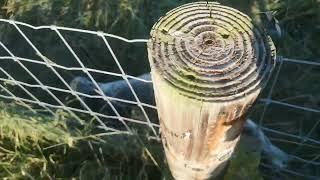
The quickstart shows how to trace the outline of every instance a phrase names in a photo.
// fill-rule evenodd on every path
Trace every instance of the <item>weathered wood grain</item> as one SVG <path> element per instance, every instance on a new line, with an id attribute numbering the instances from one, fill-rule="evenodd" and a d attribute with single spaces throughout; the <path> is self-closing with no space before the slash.
<path id="1" fill-rule="evenodd" d="M 175 179 L 206 179 L 217 176 L 227 163 L 238 141 L 248 110 L 252 105 L 270 76 L 275 60 L 275 48 L 269 37 L 262 33 L 252 23 L 249 17 L 235 9 L 210 2 L 197 2 L 181 6 L 169 12 L 156 23 L 151 31 L 151 37 L 148 43 L 148 51 L 157 107 L 160 121 L 162 139 L 168 163 Z"/>

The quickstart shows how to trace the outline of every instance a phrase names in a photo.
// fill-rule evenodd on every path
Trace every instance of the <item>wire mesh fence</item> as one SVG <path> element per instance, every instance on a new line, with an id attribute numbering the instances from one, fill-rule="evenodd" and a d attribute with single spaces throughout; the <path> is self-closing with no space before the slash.
<path id="1" fill-rule="evenodd" d="M 24 23 L 0 18 L 0 25 L 7 31 L 1 33 L 0 46 L 0 73 L 0 96 L 3 102 L 13 101 L 27 108 L 34 113 L 44 113 L 56 116 L 57 109 L 61 109 L 67 112 L 73 117 L 82 121 L 85 117 L 94 119 L 100 128 L 107 132 L 124 132 L 133 133 L 135 126 L 150 129 L 150 138 L 159 138 L 159 126 L 156 117 L 156 107 L 151 100 L 145 100 L 144 96 L 148 95 L 146 87 L 152 87 L 152 82 L 148 75 L 140 75 L 149 72 L 148 62 L 146 54 L 146 46 L 147 39 L 128 39 L 107 33 L 57 26 L 34 26 Z M 298 99 L 302 96 L 310 96 L 310 102 L 313 94 L 307 93 L 303 94 L 295 93 L 295 98 L 289 92 L 287 97 L 276 98 L 275 94 L 280 90 L 279 82 L 290 81 L 282 73 L 285 67 L 292 65 L 302 68 L 316 68 L 320 66 L 320 61 L 312 60 L 302 60 L 279 57 L 277 63 L 277 68 L 264 93 L 254 108 L 254 112 L 248 117 L 256 122 L 272 141 L 288 153 L 291 159 L 289 165 L 280 172 L 285 178 L 287 173 L 299 178 L 316 179 L 320 177 L 320 157 L 319 153 L 320 147 L 319 131 L 320 109 L 316 106 L 304 101 L 300 105 Z M 129 60 L 130 55 L 118 54 L 118 49 L 112 48 L 114 43 L 128 49 L 127 53 L 141 51 L 141 57 L 133 57 Z M 117 89 L 127 89 L 122 95 Z M 266 168 L 273 168 L 267 164 L 261 164 Z M 125 108 L 130 106 L 130 111 Z M 310 87 L 303 87 L 307 90 Z M 314 82 L 316 87 L 318 82 Z"/>

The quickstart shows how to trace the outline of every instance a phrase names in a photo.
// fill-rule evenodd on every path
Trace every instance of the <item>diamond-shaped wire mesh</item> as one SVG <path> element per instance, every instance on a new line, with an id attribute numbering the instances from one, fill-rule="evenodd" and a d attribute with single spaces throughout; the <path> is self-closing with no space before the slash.
<path id="1" fill-rule="evenodd" d="M 1 51 L 0 76 L 1 101 L 14 101 L 28 108 L 31 112 L 38 113 L 35 109 L 43 109 L 54 117 L 57 109 L 62 109 L 77 119 L 82 119 L 81 114 L 85 114 L 95 119 L 101 128 L 107 132 L 124 132 L 132 133 L 132 127 L 138 125 L 150 129 L 150 137 L 159 138 L 159 125 L 155 119 L 156 115 L 149 112 L 156 111 L 155 105 L 149 100 L 141 100 L 148 89 L 141 89 L 140 85 L 145 83 L 145 87 L 153 87 L 149 75 L 129 75 L 127 71 L 136 67 L 140 62 L 125 64 L 120 61 L 116 52 L 112 47 L 112 41 L 119 41 L 124 46 L 139 45 L 135 48 L 145 49 L 146 39 L 135 39 L 131 40 L 107 33 L 71 28 L 55 26 L 42 26 L 36 27 L 25 23 L 4 19 L 0 19 L 1 26 L 7 26 L 17 39 L 10 39 L 10 35 L 1 35 L 8 38 L 0 40 Z M 291 148 L 283 148 L 291 156 L 292 162 L 299 163 L 299 167 L 317 169 L 320 165 L 320 154 L 315 152 L 320 149 L 320 140 L 314 135 L 319 128 L 319 116 L 320 110 L 303 104 L 295 104 L 289 99 L 273 100 L 276 87 L 282 78 L 281 69 L 291 65 L 320 67 L 320 62 L 285 58 L 279 57 L 277 64 L 277 68 L 264 93 L 258 102 L 249 118 L 254 119 L 271 140 L 281 147 L 285 144 L 289 144 Z M 301 177 L 315 179 L 319 174 L 310 175 L 302 174 L 296 169 L 287 168 L 281 171 Z M 90 56 L 106 59 L 104 64 L 97 66 Z M 50 52 L 50 43 L 59 44 L 60 49 L 56 50 L 55 55 Z M 119 95 L 114 92 L 120 86 L 128 90 L 125 95 Z M 99 45 L 99 55 L 88 55 L 89 48 L 95 49 Z M 308 126 L 304 126 L 303 118 L 308 116 L 308 120 L 312 119 Z M 295 133 L 287 127 L 294 126 L 301 131 Z M 276 112 L 285 114 L 280 117 L 270 114 Z M 135 111 L 127 112 L 124 107 L 129 106 Z M 83 42 L 88 45 L 84 47 L 79 46 L 79 41 Z M 47 78 L 49 73 L 52 79 L 46 79 L 42 76 L 45 72 Z M 298 114 L 295 120 L 289 113 Z M 303 151 L 313 152 L 306 156 Z M 271 167 L 267 163 L 262 166 Z M 45 37 L 50 37 L 49 43 Z M 71 82 L 75 79 L 79 80 Z"/>

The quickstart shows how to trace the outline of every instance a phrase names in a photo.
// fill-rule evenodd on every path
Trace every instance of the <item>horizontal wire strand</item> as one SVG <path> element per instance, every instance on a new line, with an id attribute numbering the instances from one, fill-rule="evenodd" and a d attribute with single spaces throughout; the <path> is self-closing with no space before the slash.
<path id="1" fill-rule="evenodd" d="M 144 121 L 123 117 L 119 115 L 117 116 L 110 116 L 92 111 L 88 111 L 63 105 L 55 105 L 39 101 L 37 98 L 33 100 L 22 98 L 17 96 L 4 86 L 0 84 L 0 88 L 4 90 L 10 96 L 0 94 L 0 97 L 17 101 L 27 105 L 27 103 L 36 104 L 48 110 L 48 107 L 57 109 L 61 109 L 98 116 L 104 118 L 114 119 L 117 120 L 121 119 L 125 121 L 145 125 L 151 128 L 159 128 L 158 124 L 148 121 Z M 133 79 L 147 83 L 152 83 L 152 81 L 129 75 L 124 72 L 118 73 L 111 72 L 95 69 L 79 67 L 68 67 L 47 61 L 42 61 L 14 56 L 1 56 L 0 60 L 9 60 L 32 63 L 38 64 L 50 67 L 53 67 L 68 71 L 82 71 L 92 73 L 98 73 L 112 76 L 121 77 L 128 83 L 128 79 Z M 130 101 L 123 99 L 113 97 L 109 97 L 103 94 L 99 95 L 90 95 L 75 91 L 48 86 L 41 84 L 31 84 L 13 79 L 9 77 L 7 78 L 0 78 L 0 81 L 13 83 L 21 88 L 25 86 L 27 87 L 38 88 L 63 92 L 70 94 L 76 94 L 88 98 L 100 98 L 105 100 L 114 101 L 152 108 L 156 110 L 155 106 L 139 102 L 139 99 L 135 99 L 138 101 Z M 82 33 L 91 34 L 103 37 L 103 39 L 108 38 L 114 38 L 129 43 L 144 43 L 148 42 L 148 39 L 129 39 L 115 35 L 98 31 L 94 31 L 58 26 L 53 25 L 45 26 L 33 26 L 26 23 L 4 19 L 0 19 L 0 22 L 23 26 L 37 30 L 48 29 L 55 31 L 66 31 Z M 276 100 L 275 100 L 270 97 L 258 100 L 263 103 L 279 105 L 314 113 L 320 113 L 320 109 L 310 108 Z M 261 129 L 266 132 L 270 132 L 289 137 L 301 140 L 305 143 L 308 142 L 320 145 L 320 141 L 311 138 L 284 132 L 262 126 Z M 278 59 L 284 63 L 292 63 L 305 65 L 320 66 L 320 60 L 308 60 L 294 59 L 283 57 Z M 283 171 L 303 177 L 312 179 L 318 177 L 312 176 L 306 176 L 287 169 Z M 307 164 L 318 163 L 316 162 L 305 160 L 299 157 L 295 158 L 299 160 L 299 159 Z M 109 129 L 115 132 L 120 132 L 118 129 Z M 150 138 L 160 139 L 156 136 L 150 136 Z"/>

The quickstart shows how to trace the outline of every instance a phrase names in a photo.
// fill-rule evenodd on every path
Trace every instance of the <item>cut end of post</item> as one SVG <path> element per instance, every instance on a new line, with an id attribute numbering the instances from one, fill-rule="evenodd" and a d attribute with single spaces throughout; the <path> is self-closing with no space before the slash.
<path id="1" fill-rule="evenodd" d="M 211 2 L 198 2 L 184 5 L 170 11 L 155 24 L 151 31 L 151 38 L 148 43 L 148 51 L 161 129 L 163 143 L 168 162 L 173 175 L 177 179 L 205 179 L 217 176 L 227 163 L 239 138 L 246 114 L 270 76 L 275 63 L 275 48 L 270 38 L 256 28 L 248 16 L 235 9 Z"/>

